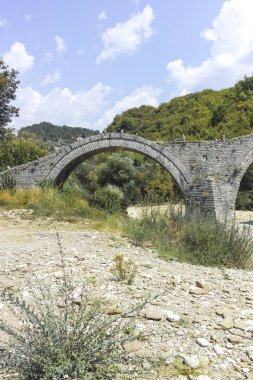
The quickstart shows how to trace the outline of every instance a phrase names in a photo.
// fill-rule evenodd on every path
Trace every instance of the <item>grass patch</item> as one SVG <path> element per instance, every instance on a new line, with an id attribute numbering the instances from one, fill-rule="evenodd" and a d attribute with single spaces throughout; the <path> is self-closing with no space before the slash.
<path id="1" fill-rule="evenodd" d="M 215 266 L 247 269 L 252 266 L 253 244 L 252 237 L 248 234 L 246 230 L 242 232 L 237 227 L 224 224 L 212 218 L 196 214 L 190 216 L 184 215 L 182 211 L 170 206 L 166 211 L 152 210 L 144 211 L 141 217 L 138 219 L 126 221 L 124 228 L 124 232 L 135 244 L 144 246 L 148 243 L 153 245 L 157 249 L 160 256 L 167 260 L 174 259 L 181 261 L 185 261 L 193 264 L 209 266 Z"/>
<path id="2" fill-rule="evenodd" d="M 66 221 L 75 223 L 84 219 L 88 219 L 94 224 L 94 228 L 102 229 L 117 230 L 121 228 L 123 216 L 119 212 L 116 216 L 101 209 L 89 206 L 82 193 L 79 189 L 67 187 L 61 190 L 49 185 L 48 186 L 36 187 L 32 188 L 2 189 L 0 191 L 0 207 L 7 209 L 29 209 L 33 211 L 32 215 L 27 215 L 24 217 L 31 217 L 35 219 L 40 218 L 50 218 L 53 220 Z"/>

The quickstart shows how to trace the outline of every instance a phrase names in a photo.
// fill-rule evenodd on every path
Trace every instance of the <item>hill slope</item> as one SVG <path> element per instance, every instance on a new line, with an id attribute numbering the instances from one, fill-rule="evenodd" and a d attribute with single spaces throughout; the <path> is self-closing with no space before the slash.
<path id="1" fill-rule="evenodd" d="M 75 141 L 79 137 L 85 138 L 85 137 L 99 133 L 99 131 L 96 131 L 85 128 L 77 127 L 70 127 L 65 125 L 63 126 L 58 126 L 48 122 L 41 122 L 41 123 L 21 128 L 18 134 L 19 137 L 23 137 L 29 134 L 33 135 L 37 139 L 44 142 L 51 143 L 54 145 L 58 144 L 63 145 L 69 144 Z"/>

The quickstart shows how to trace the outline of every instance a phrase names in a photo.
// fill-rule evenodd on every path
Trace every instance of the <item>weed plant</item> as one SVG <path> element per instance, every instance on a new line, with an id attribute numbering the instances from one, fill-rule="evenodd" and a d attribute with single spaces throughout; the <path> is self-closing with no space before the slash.
<path id="1" fill-rule="evenodd" d="M 137 266 L 132 260 L 128 260 L 124 259 L 123 254 L 118 254 L 114 256 L 113 260 L 113 264 L 111 270 L 111 272 L 115 281 L 124 282 L 130 285 L 132 284 L 137 273 Z"/>
<path id="2" fill-rule="evenodd" d="M 65 379 L 78 380 L 99 380 L 114 379 L 119 372 L 118 365 L 126 360 L 126 355 L 122 347 L 124 343 L 133 339 L 132 324 L 141 307 L 141 305 L 120 316 L 109 316 L 103 312 L 104 303 L 99 299 L 91 299 L 84 285 L 76 298 L 76 287 L 72 280 L 71 273 L 64 272 L 64 276 L 59 287 L 55 291 L 55 286 L 42 286 L 38 283 L 33 293 L 33 298 L 29 304 L 23 300 L 5 292 L 1 294 L 1 299 L 10 308 L 21 323 L 20 328 L 14 328 L 8 321 L 0 320 L 0 327 L 10 338 L 7 346 L 0 353 L 1 367 L 13 372 L 12 379 L 27 380 L 61 380 Z M 59 238 L 57 233 L 59 247 L 63 264 L 64 264 L 63 252 Z"/>

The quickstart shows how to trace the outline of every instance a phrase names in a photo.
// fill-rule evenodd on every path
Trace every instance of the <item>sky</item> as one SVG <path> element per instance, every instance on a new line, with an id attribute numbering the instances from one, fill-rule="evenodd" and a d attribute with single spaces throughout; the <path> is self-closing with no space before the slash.
<path id="1" fill-rule="evenodd" d="M 250 76 L 253 72 L 253 0 L 73 0 L 0 0 L 0 55 L 9 66 L 17 70 L 20 83 L 15 103 L 20 109 L 20 117 L 14 119 L 11 126 L 17 129 L 36 123 L 47 121 L 59 125 L 65 125 L 103 130 L 112 122 L 114 116 L 130 108 L 146 105 L 158 106 L 174 97 L 208 88 L 215 90 L 232 86 L 246 75 Z"/>

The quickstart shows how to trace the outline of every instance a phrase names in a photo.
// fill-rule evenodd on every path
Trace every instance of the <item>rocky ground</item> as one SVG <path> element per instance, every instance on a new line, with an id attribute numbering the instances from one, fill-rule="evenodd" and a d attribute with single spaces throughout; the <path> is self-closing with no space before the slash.
<path id="1" fill-rule="evenodd" d="M 89 285 L 91 295 L 100 297 L 108 301 L 109 309 L 120 314 L 150 296 L 158 296 L 141 310 L 135 322 L 136 337 L 140 331 L 143 339 L 137 339 L 123 348 L 132 355 L 137 355 L 142 358 L 142 374 L 133 367 L 127 368 L 124 379 L 187 379 L 177 365 L 179 357 L 190 374 L 197 372 L 196 369 L 201 369 L 203 375 L 188 377 L 197 380 L 222 379 L 238 380 L 243 379 L 253 379 L 253 281 L 252 272 L 235 270 L 208 268 L 175 262 L 164 262 L 150 249 L 133 246 L 127 239 L 119 234 L 92 230 L 88 222 L 86 224 L 76 225 L 65 223 L 56 223 L 64 253 L 64 262 L 76 281 L 85 279 Z M 23 220 L 18 212 L 6 211 L 0 214 L 0 289 L 5 288 L 29 300 L 37 285 L 38 281 L 57 284 L 61 281 L 63 270 L 54 226 L 50 220 L 42 221 Z M 123 254 L 125 259 L 130 259 L 137 265 L 138 271 L 132 285 L 114 281 L 111 271 L 113 258 L 117 254 Z M 0 315 L 12 321 L 7 305 L 4 301 L 0 301 Z M 2 346 L 7 337 L 1 334 L 0 338 Z"/>

